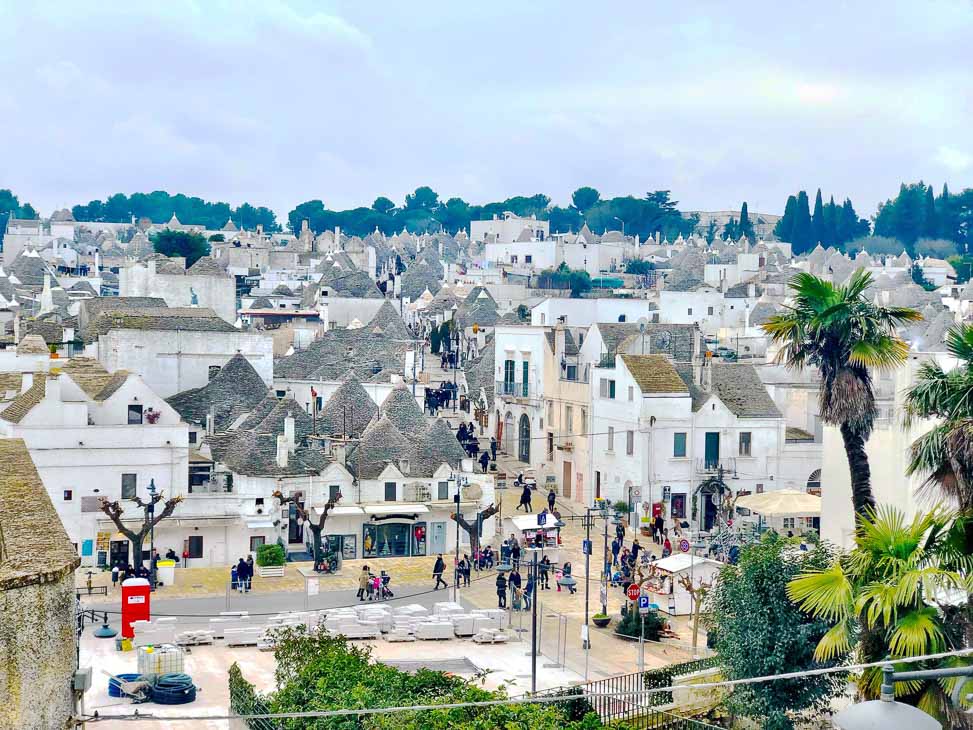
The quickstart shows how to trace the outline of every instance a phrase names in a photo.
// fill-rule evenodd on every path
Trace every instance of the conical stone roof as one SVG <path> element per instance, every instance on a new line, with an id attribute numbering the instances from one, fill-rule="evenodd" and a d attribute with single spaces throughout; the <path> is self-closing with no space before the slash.
<path id="1" fill-rule="evenodd" d="M 467 455 L 457 440 L 456 435 L 444 420 L 438 418 L 422 435 L 419 440 L 417 452 L 418 466 L 421 476 L 432 476 L 436 469 L 445 463 L 455 469 L 460 467 L 462 459 Z"/>
<path id="2" fill-rule="evenodd" d="M 335 436 L 344 435 L 351 438 L 360 437 L 378 411 L 378 407 L 371 398 L 354 372 L 349 371 L 343 382 L 327 401 L 318 416 L 318 433 Z"/>
<path id="3" fill-rule="evenodd" d="M 246 357 L 237 352 L 205 386 L 181 392 L 168 398 L 167 402 L 189 423 L 205 426 L 207 416 L 212 408 L 214 416 L 214 426 L 217 431 L 225 430 L 240 416 L 256 407 L 264 399 L 268 392 L 268 387 Z"/>
<path id="4" fill-rule="evenodd" d="M 409 389 L 404 383 L 400 383 L 386 398 L 380 407 L 378 417 L 387 417 L 403 435 L 414 441 L 418 439 L 426 429 L 426 420 L 415 398 Z"/>
<path id="5" fill-rule="evenodd" d="M 415 450 L 411 442 L 399 431 L 388 417 L 381 417 L 368 426 L 362 434 L 359 445 L 355 448 L 350 460 L 354 471 L 361 479 L 376 479 L 389 463 L 399 468 L 402 460 L 414 461 Z"/>
<path id="6" fill-rule="evenodd" d="M 376 313 L 367 325 L 368 330 L 374 332 L 377 328 L 381 333 L 392 339 L 413 339 L 412 335 L 399 314 L 391 303 L 386 300 L 379 308 Z"/>

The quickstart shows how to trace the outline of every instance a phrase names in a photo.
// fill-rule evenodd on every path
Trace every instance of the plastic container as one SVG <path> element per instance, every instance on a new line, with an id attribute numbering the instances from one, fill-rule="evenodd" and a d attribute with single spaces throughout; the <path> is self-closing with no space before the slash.
<path id="1" fill-rule="evenodd" d="M 165 674 L 182 674 L 184 667 L 184 653 L 182 649 L 172 644 L 143 646 L 138 648 L 138 659 L 137 663 L 138 673 L 147 678 Z"/>
<path id="2" fill-rule="evenodd" d="M 176 564 L 174 560 L 157 560 L 156 567 L 156 571 L 157 583 L 167 586 L 172 586 L 174 583 L 175 570 Z"/>

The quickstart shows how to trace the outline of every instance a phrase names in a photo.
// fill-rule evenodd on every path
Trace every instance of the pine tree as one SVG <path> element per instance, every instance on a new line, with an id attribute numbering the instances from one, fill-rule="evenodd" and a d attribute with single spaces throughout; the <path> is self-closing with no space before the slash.
<path id="1" fill-rule="evenodd" d="M 946 183 L 944 183 L 941 195 L 937 202 L 937 216 L 939 227 L 938 237 L 950 240 L 959 241 L 958 223 L 956 219 L 953 201 Z"/>
<path id="2" fill-rule="evenodd" d="M 783 216 L 778 221 L 774 229 L 774 234 L 778 239 L 788 242 L 792 242 L 792 238 L 797 206 L 797 197 L 791 194 L 787 199 Z"/>
<path id="3" fill-rule="evenodd" d="M 923 237 L 928 238 L 937 238 L 940 233 L 940 227 L 935 205 L 934 193 L 931 185 L 926 187 L 923 214 L 922 227 Z"/>
<path id="4" fill-rule="evenodd" d="M 814 236 L 807 192 L 803 190 L 799 192 L 797 201 L 794 226 L 792 235 L 793 253 L 797 255 L 810 250 L 814 245 Z"/>
<path id="5" fill-rule="evenodd" d="M 815 199 L 814 210 L 812 217 L 812 228 L 814 240 L 812 246 L 818 243 L 827 246 L 826 237 L 827 239 L 827 226 L 824 218 L 824 214 L 821 189 L 818 188 Z"/>
<path id="6" fill-rule="evenodd" d="M 821 243 L 826 247 L 836 246 L 837 242 L 837 226 L 839 211 L 835 203 L 833 195 L 830 197 L 829 203 L 825 205 L 823 213 L 825 228 L 825 238 Z"/>

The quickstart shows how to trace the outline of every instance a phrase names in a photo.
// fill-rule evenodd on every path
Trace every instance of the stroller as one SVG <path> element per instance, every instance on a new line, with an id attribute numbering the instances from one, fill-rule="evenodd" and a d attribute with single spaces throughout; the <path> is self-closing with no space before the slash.
<path id="1" fill-rule="evenodd" d="M 383 569 L 380 573 L 380 580 L 381 584 L 380 591 L 380 600 L 386 600 L 394 597 L 394 593 L 390 590 L 389 585 L 391 578 L 389 574 Z"/>

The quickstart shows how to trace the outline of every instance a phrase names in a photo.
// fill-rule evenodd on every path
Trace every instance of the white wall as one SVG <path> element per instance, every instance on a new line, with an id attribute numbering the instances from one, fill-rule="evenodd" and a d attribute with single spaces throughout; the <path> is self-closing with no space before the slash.
<path id="1" fill-rule="evenodd" d="M 146 265 L 137 264 L 122 268 L 119 272 L 119 295 L 123 297 L 158 297 L 164 299 L 168 307 L 188 307 L 192 305 L 192 296 L 195 292 L 198 306 L 211 308 L 224 320 L 232 324 L 236 319 L 236 292 L 235 281 L 232 276 L 200 276 L 159 274 L 155 272 L 156 264 L 153 260 Z"/>
<path id="2" fill-rule="evenodd" d="M 652 313 L 649 300 L 639 299 L 597 298 L 572 299 L 568 298 L 548 298 L 531 308 L 531 324 L 552 326 L 556 324 L 559 317 L 565 316 L 564 324 L 570 327 L 589 326 L 596 323 L 619 323 L 619 317 L 624 316 L 627 323 L 636 323 L 641 317 L 652 322 Z"/>

